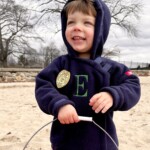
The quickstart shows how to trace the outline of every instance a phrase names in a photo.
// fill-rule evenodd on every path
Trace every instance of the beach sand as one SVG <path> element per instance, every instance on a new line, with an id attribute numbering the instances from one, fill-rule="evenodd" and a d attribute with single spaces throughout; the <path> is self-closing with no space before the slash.
<path id="1" fill-rule="evenodd" d="M 45 114 L 40 110 L 35 99 L 34 94 L 34 83 L 0 83 L 0 150 L 23 150 L 26 143 L 35 132 L 41 127 L 52 120 L 52 116 Z M 138 104 L 129 111 L 119 112 L 115 112 L 114 119 L 116 125 L 119 141 L 119 150 L 148 150 L 150 146 L 150 96 L 149 98 L 150 92 L 150 77 L 140 77 L 141 84 L 142 88 L 142 95 L 140 100 Z M 50 130 L 50 125 L 48 125 L 39 132 L 31 141 L 26 149 L 27 150 L 50 150 L 49 134 Z"/>

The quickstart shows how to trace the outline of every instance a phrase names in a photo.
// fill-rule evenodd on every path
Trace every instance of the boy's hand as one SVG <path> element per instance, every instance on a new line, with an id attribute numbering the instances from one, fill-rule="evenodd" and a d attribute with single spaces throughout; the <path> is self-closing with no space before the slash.
<path id="1" fill-rule="evenodd" d="M 69 105 L 66 105 L 61 108 L 60 109 L 58 113 L 58 120 L 59 120 L 61 124 L 65 124 L 76 123 L 80 121 L 78 117 L 78 115 L 75 109 L 72 105 L 68 104 Z"/>
<path id="2" fill-rule="evenodd" d="M 103 113 L 105 113 L 111 106 L 112 108 L 113 103 L 113 99 L 111 95 L 112 94 L 110 94 L 107 92 L 101 92 L 99 93 L 94 95 L 90 100 L 89 105 L 93 107 L 91 108 L 96 112 L 94 113 L 99 113 L 101 111 Z"/>

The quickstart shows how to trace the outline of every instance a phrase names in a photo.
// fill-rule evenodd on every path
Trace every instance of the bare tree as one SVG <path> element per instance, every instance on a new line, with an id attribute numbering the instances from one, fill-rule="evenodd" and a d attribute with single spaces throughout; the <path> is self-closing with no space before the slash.
<path id="1" fill-rule="evenodd" d="M 67 54 L 67 48 L 65 44 L 63 43 L 60 47 L 60 51 L 61 55 L 63 55 Z"/>
<path id="2" fill-rule="evenodd" d="M 15 55 L 16 53 L 20 53 L 24 52 L 25 49 L 31 48 L 31 47 L 28 41 L 30 41 L 27 39 L 40 39 L 39 36 L 36 35 L 33 29 L 34 29 L 34 25 L 32 21 L 35 19 L 32 17 L 30 12 L 22 6 L 18 5 L 16 5 L 14 0 L 1 0 L 0 3 L 0 62 L 1 62 L 3 67 L 6 67 L 7 65 L 7 60 L 9 55 Z"/>
<path id="3" fill-rule="evenodd" d="M 37 62 L 38 64 L 37 60 L 38 62 L 37 58 L 38 56 L 39 58 L 38 53 L 35 49 L 28 49 L 26 50 L 25 51 L 20 54 L 22 55 L 19 55 L 18 60 L 18 65 L 21 65 L 21 67 L 37 67 Z"/>
<path id="4" fill-rule="evenodd" d="M 140 10 L 141 12 L 142 6 L 142 5 L 140 1 L 136 0 L 104 0 L 104 1 L 108 6 L 110 9 L 112 17 L 112 23 L 110 24 L 117 26 L 126 31 L 130 35 L 137 36 L 138 31 L 134 22 L 140 18 L 139 15 Z M 37 2 L 38 2 L 38 10 L 42 13 L 41 15 L 41 19 L 43 16 L 47 16 L 43 18 L 48 20 L 51 19 L 52 22 L 56 22 L 57 21 L 53 18 L 56 18 L 57 14 L 61 14 L 60 13 L 62 9 L 67 0 L 33 0 Z"/>
<path id="5" fill-rule="evenodd" d="M 135 22 L 140 19 L 140 13 L 143 7 L 140 1 L 136 0 L 105 0 L 105 1 L 110 9 L 111 13 L 112 20 L 111 24 L 119 27 L 124 30 L 126 30 L 129 35 L 137 36 L 138 30 L 137 30 Z"/>
<path id="6" fill-rule="evenodd" d="M 110 49 L 104 49 L 102 56 L 103 54 L 103 57 L 107 58 L 118 57 L 120 56 L 120 49 L 116 46 Z"/>
<path id="7" fill-rule="evenodd" d="M 13 58 L 15 57 L 10 56 L 8 59 L 8 66 L 9 66 L 13 67 L 17 65 L 17 60 Z"/>
<path id="8" fill-rule="evenodd" d="M 23 54 L 19 56 L 18 60 L 18 64 L 22 66 L 22 67 L 26 67 L 24 66 L 28 65 L 28 61 L 24 54 Z"/>
<path id="9" fill-rule="evenodd" d="M 59 56 L 60 52 L 53 41 L 47 46 L 42 48 L 41 49 L 39 55 L 42 55 L 43 59 L 43 67 L 46 67 L 50 62 L 51 64 L 52 60 Z"/>

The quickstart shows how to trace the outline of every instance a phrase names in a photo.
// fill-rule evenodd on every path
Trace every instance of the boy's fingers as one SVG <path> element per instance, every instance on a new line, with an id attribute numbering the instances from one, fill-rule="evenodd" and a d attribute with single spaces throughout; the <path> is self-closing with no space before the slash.
<path id="1" fill-rule="evenodd" d="M 70 118 L 65 118 L 62 120 L 60 120 L 60 123 L 65 124 L 75 123 L 74 122 L 74 120 L 71 116 Z"/>
<path id="2" fill-rule="evenodd" d="M 106 113 L 109 108 L 108 108 L 105 106 L 102 110 L 101 112 L 104 113 Z"/>
<path id="3" fill-rule="evenodd" d="M 65 124 L 66 123 L 62 120 L 59 120 L 61 124 Z"/>
<path id="4" fill-rule="evenodd" d="M 97 100 L 97 99 L 101 97 L 101 94 L 99 93 L 97 94 L 95 94 L 90 100 L 89 105 L 92 106 Z"/>
<path id="5" fill-rule="evenodd" d="M 64 117 L 65 121 L 64 119 L 65 124 L 75 123 L 79 122 L 78 116 L 75 111 L 72 115 L 71 113 L 69 117 L 68 115 L 65 119 Z"/>
<path id="6" fill-rule="evenodd" d="M 68 122 L 65 118 L 64 120 L 62 119 L 59 120 L 61 124 L 68 124 Z"/>
<path id="7" fill-rule="evenodd" d="M 74 123 L 74 118 L 72 117 L 69 118 L 69 123 Z"/>
<path id="8" fill-rule="evenodd" d="M 102 98 L 100 98 L 93 104 L 92 109 L 95 110 L 99 107 L 103 105 L 104 101 L 104 99 Z"/>
<path id="9" fill-rule="evenodd" d="M 76 123 L 80 120 L 78 118 L 78 115 L 75 111 L 72 115 L 72 118 L 73 122 L 71 123 Z"/>
<path id="10" fill-rule="evenodd" d="M 80 121 L 78 117 L 79 116 L 75 117 L 74 118 L 74 122 L 76 123 Z"/>
<path id="11" fill-rule="evenodd" d="M 111 109 L 112 105 L 113 104 L 109 103 L 102 109 L 102 113 L 106 113 L 109 109 L 110 107 Z"/>
<path id="12" fill-rule="evenodd" d="M 104 106 L 105 108 L 106 102 L 104 101 L 102 102 L 101 102 L 99 106 L 95 109 L 95 113 L 99 113 L 102 109 L 103 111 Z"/>

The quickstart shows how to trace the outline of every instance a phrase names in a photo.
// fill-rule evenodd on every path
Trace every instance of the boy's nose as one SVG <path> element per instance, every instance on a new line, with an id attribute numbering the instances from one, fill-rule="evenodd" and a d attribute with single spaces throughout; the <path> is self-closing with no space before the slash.
<path id="1" fill-rule="evenodd" d="M 74 31 L 81 31 L 81 25 L 80 24 L 76 24 L 74 27 Z"/>

